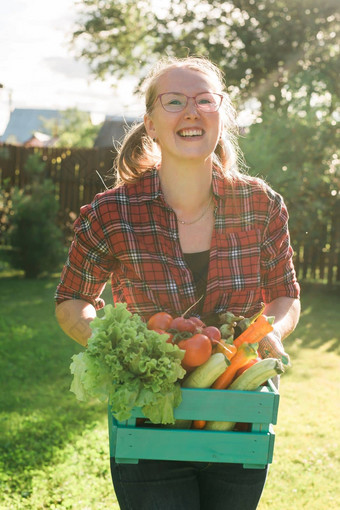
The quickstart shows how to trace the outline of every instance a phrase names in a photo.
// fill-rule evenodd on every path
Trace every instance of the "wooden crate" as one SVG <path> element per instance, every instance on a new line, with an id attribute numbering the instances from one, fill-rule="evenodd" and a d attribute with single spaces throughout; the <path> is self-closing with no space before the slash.
<path id="1" fill-rule="evenodd" d="M 244 391 L 201 389 L 182 389 L 182 402 L 175 410 L 175 418 L 179 420 L 210 420 L 243 422 L 252 424 L 250 432 L 197 430 L 187 429 L 169 429 L 164 426 L 140 427 L 136 426 L 136 418 L 142 418 L 143 414 L 140 408 L 133 409 L 133 415 L 130 419 L 123 422 L 115 421 L 109 405 L 109 430 L 110 456 L 115 458 L 118 463 L 138 463 L 138 459 L 170 460 L 212 462 L 241 463 L 246 468 L 264 468 L 267 463 L 272 463 L 275 435 L 272 427 L 277 421 L 277 417 L 279 401 L 279 393 L 270 381 L 268 386 L 264 386 L 255 391 Z"/>

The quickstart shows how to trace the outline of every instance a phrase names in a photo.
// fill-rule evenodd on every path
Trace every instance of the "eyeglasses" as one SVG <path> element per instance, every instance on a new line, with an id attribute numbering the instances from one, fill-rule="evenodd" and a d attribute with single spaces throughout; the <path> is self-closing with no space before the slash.
<path id="1" fill-rule="evenodd" d="M 193 97 L 188 96 L 184 94 L 175 92 L 169 92 L 169 93 L 158 94 L 156 101 L 159 99 L 163 108 L 168 112 L 178 112 L 182 111 L 186 108 L 189 99 L 194 99 L 195 104 L 198 109 L 204 112 L 209 112 L 207 113 L 215 112 L 219 109 L 222 103 L 223 98 L 223 94 L 204 92 L 205 93 L 200 93 Z"/>

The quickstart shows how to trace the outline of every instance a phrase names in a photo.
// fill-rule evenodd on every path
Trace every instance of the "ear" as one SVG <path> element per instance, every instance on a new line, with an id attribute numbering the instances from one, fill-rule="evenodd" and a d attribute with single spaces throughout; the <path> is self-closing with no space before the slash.
<path id="1" fill-rule="evenodd" d="M 156 131 L 153 120 L 152 119 L 149 114 L 145 114 L 144 117 L 144 125 L 147 133 L 151 139 L 157 138 L 156 137 Z"/>

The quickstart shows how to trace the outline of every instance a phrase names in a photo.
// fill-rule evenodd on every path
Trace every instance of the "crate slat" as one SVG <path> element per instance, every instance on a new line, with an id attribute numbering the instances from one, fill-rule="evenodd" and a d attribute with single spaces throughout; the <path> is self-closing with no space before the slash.
<path id="1" fill-rule="evenodd" d="M 241 391 L 202 389 L 198 390 L 194 389 L 182 389 L 182 402 L 174 411 L 175 419 L 208 420 L 246 422 L 266 422 L 276 424 L 279 404 L 279 393 L 264 387 L 256 391 Z M 133 416 L 138 417 L 144 416 L 141 410 L 137 408 L 133 412 Z"/>
<path id="2" fill-rule="evenodd" d="M 264 434 L 258 433 L 181 430 L 175 430 L 138 428 L 134 429 L 124 428 L 118 428 L 117 435 L 116 459 L 136 459 L 159 459 L 160 453 L 163 460 L 240 463 L 264 465 L 272 461 L 274 441 L 274 435 L 269 433 Z"/>

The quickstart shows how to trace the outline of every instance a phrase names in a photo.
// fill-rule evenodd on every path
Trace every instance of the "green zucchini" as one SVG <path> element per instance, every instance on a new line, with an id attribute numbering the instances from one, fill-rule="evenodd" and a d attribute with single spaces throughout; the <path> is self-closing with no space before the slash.
<path id="1" fill-rule="evenodd" d="M 230 362 L 223 353 L 215 353 L 203 364 L 190 373 L 186 379 L 182 382 L 182 387 L 187 388 L 210 388 L 215 381 L 226 369 Z"/>
<path id="2" fill-rule="evenodd" d="M 275 376 L 282 374 L 284 371 L 284 367 L 281 361 L 275 358 L 267 358 L 262 360 L 261 360 L 254 364 L 246 370 L 236 379 L 231 384 L 228 389 L 233 390 L 239 390 L 250 391 L 255 390 L 264 383 L 268 380 Z"/>
<path id="3" fill-rule="evenodd" d="M 275 376 L 282 374 L 284 371 L 284 366 L 280 360 L 273 358 L 268 358 L 257 362 L 246 370 L 230 385 L 226 391 L 231 390 L 254 391 L 265 382 Z M 222 421 L 208 421 L 204 430 L 228 431 L 233 430 L 236 422 Z"/>

